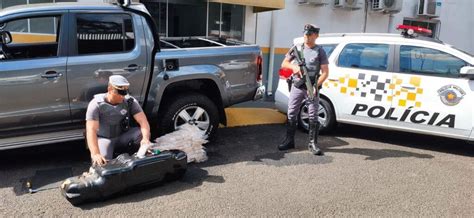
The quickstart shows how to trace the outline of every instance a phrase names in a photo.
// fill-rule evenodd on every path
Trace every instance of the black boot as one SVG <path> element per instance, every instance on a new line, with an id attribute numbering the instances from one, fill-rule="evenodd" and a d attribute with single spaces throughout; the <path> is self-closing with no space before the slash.
<path id="1" fill-rule="evenodd" d="M 309 151 L 313 153 L 315 155 L 323 155 L 323 153 L 321 149 L 317 146 L 318 140 L 317 142 L 318 138 L 320 125 L 318 121 L 316 120 L 310 120 L 309 123 L 309 140 L 308 147 Z"/>
<path id="2" fill-rule="evenodd" d="M 292 120 L 288 120 L 287 127 L 287 132 L 285 140 L 278 146 L 278 149 L 281 150 L 281 151 L 295 148 L 294 138 L 297 124 L 297 121 Z"/>

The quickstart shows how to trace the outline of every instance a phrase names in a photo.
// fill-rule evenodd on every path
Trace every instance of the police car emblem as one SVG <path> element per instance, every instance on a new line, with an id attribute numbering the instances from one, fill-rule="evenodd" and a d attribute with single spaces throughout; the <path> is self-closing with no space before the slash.
<path id="1" fill-rule="evenodd" d="M 119 112 L 123 115 L 125 115 L 127 112 L 127 110 L 125 109 L 123 109 Z"/>
<path id="2" fill-rule="evenodd" d="M 445 105 L 452 106 L 457 105 L 463 98 L 463 97 L 466 93 L 459 87 L 455 85 L 448 85 L 441 87 L 438 91 L 439 97 L 440 95 L 440 99 Z"/>

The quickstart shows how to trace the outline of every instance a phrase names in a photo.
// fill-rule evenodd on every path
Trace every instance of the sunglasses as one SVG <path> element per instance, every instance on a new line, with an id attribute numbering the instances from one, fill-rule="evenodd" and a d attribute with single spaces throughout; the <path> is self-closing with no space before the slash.
<path id="1" fill-rule="evenodd" d="M 115 89 L 117 94 L 122 95 L 120 96 L 124 96 L 128 94 L 128 89 L 124 89 L 120 90 L 121 89 Z"/>

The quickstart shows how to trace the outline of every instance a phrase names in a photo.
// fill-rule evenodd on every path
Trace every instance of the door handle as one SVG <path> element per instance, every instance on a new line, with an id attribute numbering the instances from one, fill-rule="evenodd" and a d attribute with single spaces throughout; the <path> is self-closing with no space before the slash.
<path id="1" fill-rule="evenodd" d="M 139 66 L 135 64 L 132 64 L 127 67 L 123 69 L 123 70 L 131 72 L 135 71 L 139 69 Z"/>
<path id="2" fill-rule="evenodd" d="M 56 78 L 62 76 L 62 73 L 58 73 L 55 71 L 49 71 L 45 72 L 45 73 L 41 75 L 41 78 L 51 79 L 52 78 Z"/>

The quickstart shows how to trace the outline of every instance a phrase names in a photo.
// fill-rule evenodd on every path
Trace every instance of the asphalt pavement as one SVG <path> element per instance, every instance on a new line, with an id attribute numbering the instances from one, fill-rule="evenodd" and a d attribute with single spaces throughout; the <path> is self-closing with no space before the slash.
<path id="1" fill-rule="evenodd" d="M 260 216 L 403 216 L 442 217 L 449 216 L 474 217 L 474 145 L 457 140 L 341 124 L 333 134 L 321 136 L 320 145 L 325 152 L 325 156 L 314 156 L 306 149 L 307 135 L 299 130 L 296 136 L 297 148 L 288 152 L 280 152 L 275 148 L 282 139 L 285 129 L 284 124 L 268 124 L 219 129 L 217 139 L 207 145 L 209 158 L 206 163 L 190 164 L 185 176 L 180 180 L 135 193 L 124 195 L 100 202 L 74 207 L 62 197 L 57 188 L 29 194 L 23 182 L 40 170 L 60 168 L 70 168 L 74 176 L 88 169 L 89 155 L 82 142 L 65 143 L 0 152 L 0 217 L 21 216 L 162 216 L 168 217 L 181 216 L 203 217 L 212 216 L 231 216 L 235 217 Z M 253 106 L 244 106 L 241 108 L 253 108 Z"/>

